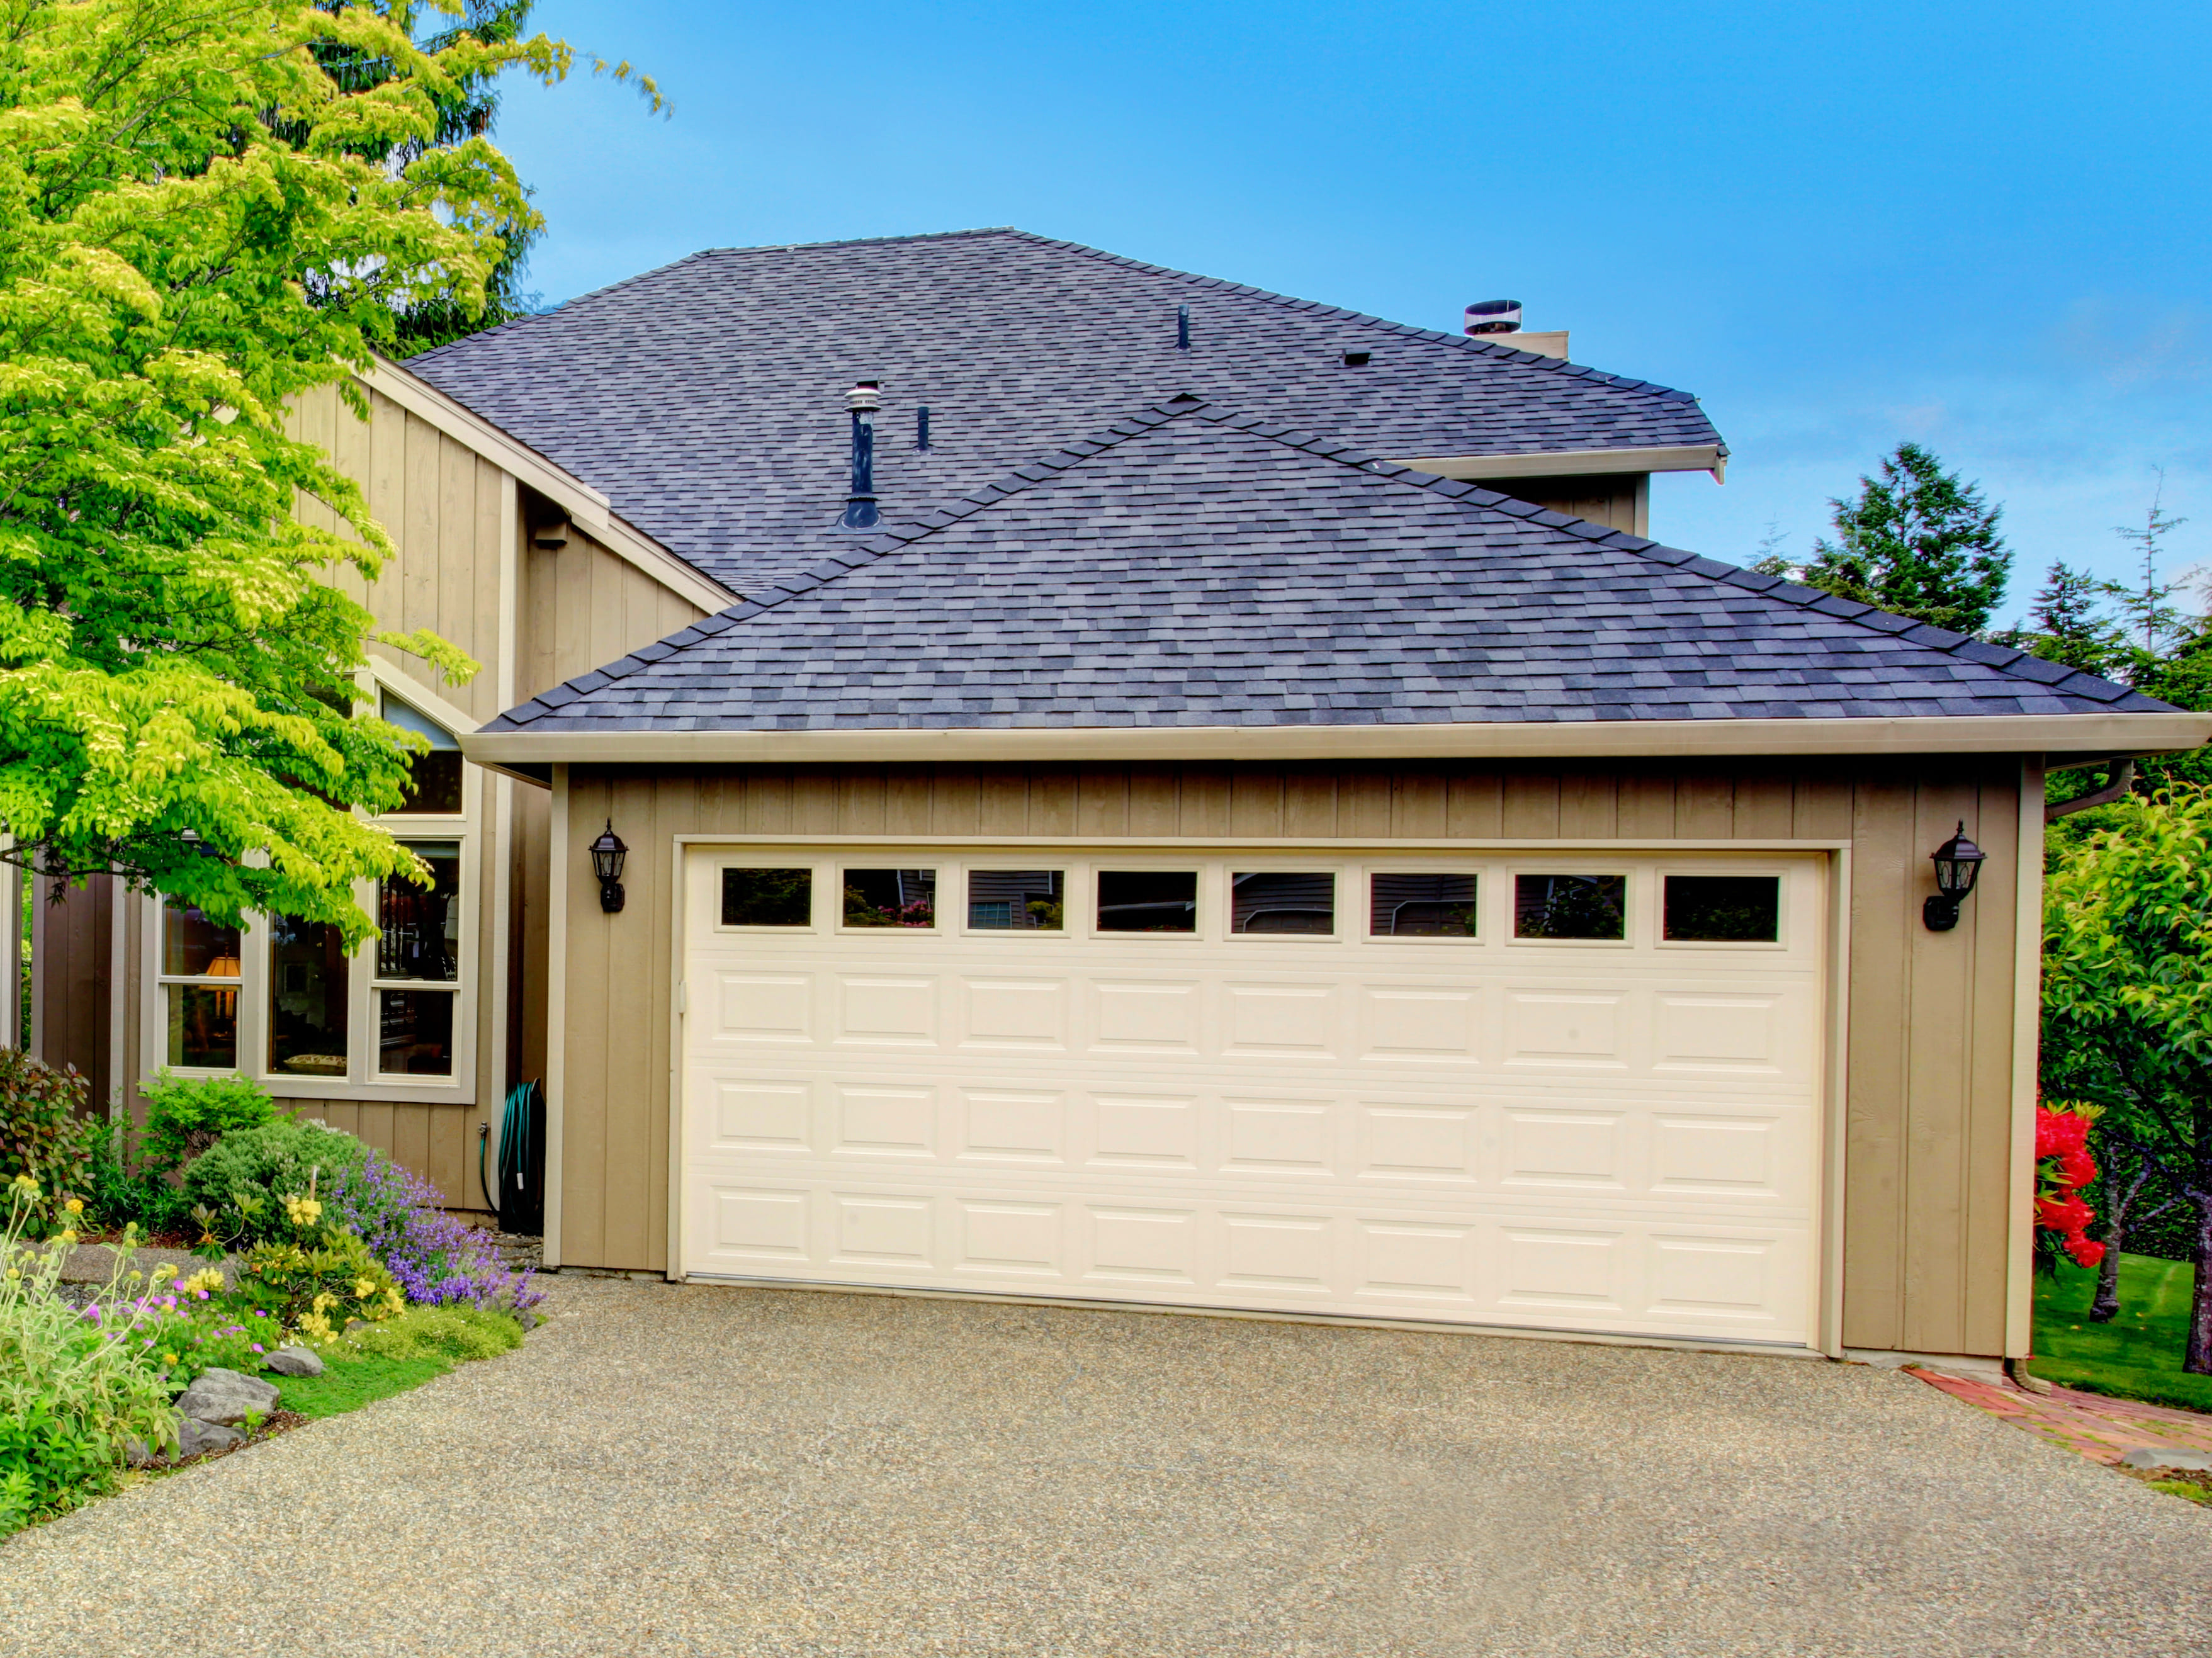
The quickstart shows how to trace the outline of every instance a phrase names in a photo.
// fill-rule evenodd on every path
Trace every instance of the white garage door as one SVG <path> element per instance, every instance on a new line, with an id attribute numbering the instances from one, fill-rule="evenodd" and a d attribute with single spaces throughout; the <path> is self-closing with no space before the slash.
<path id="1" fill-rule="evenodd" d="M 908 1287 L 1789 1343 L 1809 1339 L 1823 1020 L 1822 872 L 1809 858 L 1498 854 L 1429 856 L 1078 851 L 744 847 L 689 853 L 681 1230 L 684 1270 L 695 1276 Z"/>

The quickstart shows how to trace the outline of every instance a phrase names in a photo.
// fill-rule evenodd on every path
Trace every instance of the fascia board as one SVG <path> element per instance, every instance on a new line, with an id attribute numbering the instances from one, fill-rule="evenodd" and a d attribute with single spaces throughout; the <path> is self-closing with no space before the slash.
<path id="1" fill-rule="evenodd" d="M 1720 482 L 1724 473 L 1725 458 L 1717 444 L 1574 451 L 1521 452 L 1507 454 L 1392 458 L 1392 464 L 1452 479 L 1479 480 L 1620 473 L 1708 471 Z"/>
<path id="2" fill-rule="evenodd" d="M 463 753 L 480 764 L 653 763 L 656 764 L 927 762 L 1529 758 L 2033 753 L 2065 750 L 2142 755 L 2191 750 L 2212 739 L 2212 713 L 1662 721 L 1517 722 L 1445 725 L 783 731 L 490 732 L 462 736 Z"/>
<path id="3" fill-rule="evenodd" d="M 386 398 L 503 470 L 567 512 L 571 521 L 619 556 L 711 615 L 738 601 L 738 595 L 716 583 L 611 511 L 610 498 L 397 364 L 378 356 L 357 380 L 363 386 Z"/>

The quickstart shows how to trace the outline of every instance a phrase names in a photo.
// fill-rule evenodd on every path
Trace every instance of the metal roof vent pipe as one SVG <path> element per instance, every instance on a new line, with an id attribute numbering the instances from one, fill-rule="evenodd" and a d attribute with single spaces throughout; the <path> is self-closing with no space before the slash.
<path id="1" fill-rule="evenodd" d="M 848 392 L 846 400 L 851 420 L 850 493 L 841 522 L 843 528 L 855 530 L 873 529 L 880 521 L 873 485 L 874 416 L 880 404 L 880 381 L 872 380 L 857 382 Z"/>
<path id="2" fill-rule="evenodd" d="M 1468 337 L 1518 332 L 1522 326 L 1522 307 L 1520 301 L 1501 300 L 1476 302 L 1465 307 L 1465 332 Z"/>
<path id="3" fill-rule="evenodd" d="M 1568 331 L 1561 330 L 1522 332 L 1522 307 L 1518 301 L 1487 301 L 1468 305 L 1465 309 L 1464 331 L 1468 336 L 1487 339 L 1512 349 L 1563 360 L 1568 356 Z"/>

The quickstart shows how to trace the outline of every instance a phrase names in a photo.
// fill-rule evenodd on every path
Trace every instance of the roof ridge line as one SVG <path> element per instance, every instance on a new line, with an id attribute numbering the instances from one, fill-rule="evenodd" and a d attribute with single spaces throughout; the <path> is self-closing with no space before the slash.
<path id="1" fill-rule="evenodd" d="M 1525 364 L 1628 391 L 1646 392 L 1661 401 L 1701 402 L 1698 394 L 1501 343 L 1506 336 L 1473 337 L 1425 328 L 1330 304 L 1139 260 L 1068 240 L 1048 237 L 1008 226 L 1003 232 L 1043 246 L 1062 249 L 1152 274 L 1165 276 L 1310 312 L 1320 312 L 1336 320 L 1382 329 L 1395 334 L 1446 343 L 1479 354 L 1520 360 Z"/>

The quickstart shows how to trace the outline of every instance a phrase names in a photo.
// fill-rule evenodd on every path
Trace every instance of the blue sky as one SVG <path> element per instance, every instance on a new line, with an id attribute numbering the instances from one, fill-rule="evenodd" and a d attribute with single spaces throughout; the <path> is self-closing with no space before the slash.
<path id="1" fill-rule="evenodd" d="M 2111 526 L 2141 517 L 2163 467 L 2166 509 L 2195 520 L 2172 536 L 2169 574 L 2212 561 L 2212 282 L 2206 262 L 2212 127 L 2204 97 L 2212 15 L 2203 5 L 1790 0 L 1784 3 L 1301 3 L 816 5 L 539 0 L 539 27 L 653 73 L 675 104 L 665 122 L 607 82 L 511 87 L 498 132 L 550 222 L 529 282 L 556 302 L 702 248 L 1009 225 L 1431 327 L 1455 328 L 1468 301 L 1520 298 L 1530 328 L 1570 327 L 1576 360 L 1697 392 L 1734 450 L 1724 488 L 1693 474 L 1656 484 L 1654 533 L 1722 558 L 1749 560 L 1773 525 L 1798 555 L 1826 527 L 1826 503 L 1901 437 L 1926 442 L 2007 506 L 2016 612 L 2055 557 L 2120 574 L 2130 560 Z"/>

